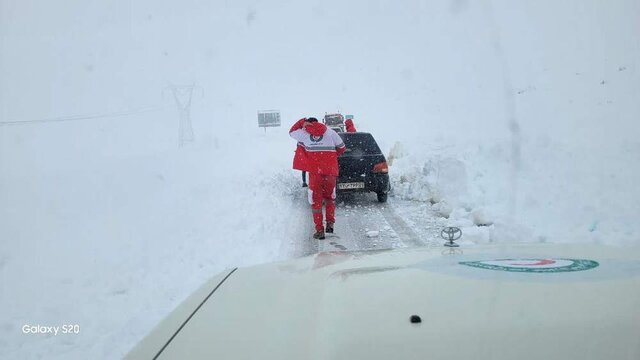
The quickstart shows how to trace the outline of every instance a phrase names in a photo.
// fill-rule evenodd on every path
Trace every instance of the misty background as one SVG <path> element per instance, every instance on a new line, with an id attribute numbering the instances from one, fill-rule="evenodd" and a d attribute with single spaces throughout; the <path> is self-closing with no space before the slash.
<path id="1" fill-rule="evenodd" d="M 299 186 L 298 173 L 290 170 L 294 146 L 287 129 L 298 118 L 339 111 L 354 115 L 357 128 L 374 134 L 386 156 L 394 149 L 398 159 L 390 169 L 395 191 L 391 198 L 429 203 L 445 198 L 444 212 L 452 225 L 465 225 L 478 210 L 486 213 L 497 229 L 469 231 L 472 241 L 599 242 L 619 246 L 639 245 L 640 169 L 640 36 L 640 3 L 634 0 L 510 1 L 194 1 L 74 1 L 0 0 L 0 305 L 8 316 L 0 325 L 0 351 L 15 358 L 119 358 L 204 280 L 225 268 L 288 258 L 282 243 L 291 240 L 291 192 Z M 169 85 L 195 85 L 190 112 L 195 140 L 179 148 L 179 114 Z M 69 321 L 83 325 L 81 336 L 63 339 L 26 336 L 18 330 L 23 323 L 59 324 Z M 278 108 L 283 120 L 282 128 L 258 129 L 256 112 Z M 432 180 L 434 167 L 441 181 Z"/>

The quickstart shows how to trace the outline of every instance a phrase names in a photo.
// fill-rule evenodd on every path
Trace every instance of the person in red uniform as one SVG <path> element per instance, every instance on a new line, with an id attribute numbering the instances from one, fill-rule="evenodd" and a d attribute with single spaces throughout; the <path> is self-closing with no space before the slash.
<path id="1" fill-rule="evenodd" d="M 320 122 L 314 117 L 299 119 L 291 128 L 289 133 L 291 137 L 298 141 L 298 148 L 295 153 L 297 157 L 300 150 L 300 157 L 294 159 L 294 169 L 305 170 L 309 173 L 309 180 L 308 197 L 311 204 L 315 231 L 313 237 L 317 239 L 325 239 L 325 232 L 333 233 L 335 218 L 335 197 L 336 179 L 339 174 L 339 170 L 337 157 L 343 153 L 346 148 L 341 138 L 336 132 Z M 326 209 L 326 229 L 323 225 L 323 201 Z"/>
<path id="2" fill-rule="evenodd" d="M 348 119 L 345 121 L 346 131 L 347 132 L 351 133 L 353 132 L 357 132 L 357 131 L 354 124 L 352 119 Z"/>

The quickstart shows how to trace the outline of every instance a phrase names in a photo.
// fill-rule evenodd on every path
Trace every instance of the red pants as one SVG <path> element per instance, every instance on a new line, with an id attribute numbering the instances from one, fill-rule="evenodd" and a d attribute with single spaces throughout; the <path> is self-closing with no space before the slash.
<path id="1" fill-rule="evenodd" d="M 322 175 L 309 173 L 309 183 L 308 194 L 312 209 L 313 219 L 316 231 L 324 231 L 322 209 L 324 200 L 326 207 L 326 221 L 330 223 L 335 223 L 335 204 L 334 200 L 336 195 L 335 191 L 336 185 L 336 176 Z"/>

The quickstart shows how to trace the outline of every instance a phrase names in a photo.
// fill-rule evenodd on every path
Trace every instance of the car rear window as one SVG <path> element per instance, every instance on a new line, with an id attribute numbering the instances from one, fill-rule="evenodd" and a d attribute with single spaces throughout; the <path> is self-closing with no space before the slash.
<path id="1" fill-rule="evenodd" d="M 326 125 L 332 126 L 339 125 L 344 123 L 344 120 L 342 116 L 340 115 L 327 115 L 324 117 L 324 121 Z"/>
<path id="2" fill-rule="evenodd" d="M 339 133 L 345 144 L 347 149 L 346 156 L 359 154 L 374 155 L 381 154 L 381 151 L 372 135 L 367 133 Z"/>

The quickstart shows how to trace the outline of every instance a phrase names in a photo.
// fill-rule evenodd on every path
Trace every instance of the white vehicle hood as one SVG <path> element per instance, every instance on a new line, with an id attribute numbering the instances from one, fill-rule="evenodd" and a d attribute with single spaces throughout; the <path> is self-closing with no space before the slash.
<path id="1" fill-rule="evenodd" d="M 479 246 L 463 249 L 464 253 L 452 255 L 442 248 L 401 249 L 363 252 L 326 252 L 295 260 L 228 271 L 212 279 L 167 318 L 127 356 L 131 359 L 495 359 L 640 359 L 640 249 L 614 248 L 595 245 L 575 245 L 528 244 Z M 410 323 L 412 315 L 420 316 L 421 323 Z"/>

